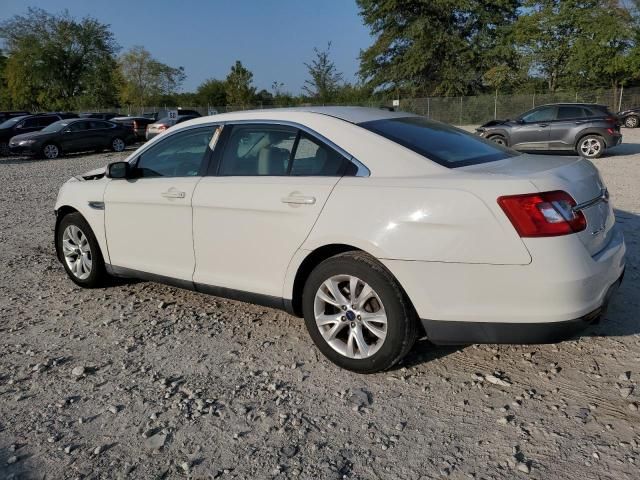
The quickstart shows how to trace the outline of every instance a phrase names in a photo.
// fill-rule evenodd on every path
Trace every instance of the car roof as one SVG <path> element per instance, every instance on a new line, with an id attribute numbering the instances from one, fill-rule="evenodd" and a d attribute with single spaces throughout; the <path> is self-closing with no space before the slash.
<path id="1" fill-rule="evenodd" d="M 609 108 L 605 105 L 595 103 L 577 102 L 561 102 L 559 103 L 552 103 L 540 105 L 535 108 L 546 106 L 586 106 L 590 107 Z"/>

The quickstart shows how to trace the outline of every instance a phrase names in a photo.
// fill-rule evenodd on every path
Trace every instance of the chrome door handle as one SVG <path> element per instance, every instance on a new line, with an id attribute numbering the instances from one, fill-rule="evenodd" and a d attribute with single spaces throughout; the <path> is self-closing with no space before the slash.
<path id="1" fill-rule="evenodd" d="M 178 191 L 172 190 L 171 190 L 161 193 L 161 196 L 165 198 L 185 198 L 185 192 Z"/>
<path id="2" fill-rule="evenodd" d="M 295 195 L 291 195 L 281 199 L 282 203 L 292 204 L 307 205 L 312 205 L 316 203 L 316 198 L 311 196 Z"/>
<path id="3" fill-rule="evenodd" d="M 538 126 L 541 127 L 546 127 L 549 125 L 545 123 L 541 123 L 543 124 L 539 124 Z"/>

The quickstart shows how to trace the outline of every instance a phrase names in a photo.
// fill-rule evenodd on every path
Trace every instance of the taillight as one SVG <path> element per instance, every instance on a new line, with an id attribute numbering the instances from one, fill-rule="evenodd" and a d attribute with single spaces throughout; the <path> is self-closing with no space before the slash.
<path id="1" fill-rule="evenodd" d="M 158 124 L 160 125 L 157 125 L 157 129 L 160 130 L 165 130 L 167 129 L 167 125 L 162 124 Z"/>
<path id="2" fill-rule="evenodd" d="M 542 237 L 566 235 L 584 230 L 586 226 L 586 220 L 582 212 L 572 210 L 576 205 L 575 200 L 564 190 L 531 194 L 504 196 L 498 198 L 498 202 L 518 233 L 522 237 Z"/>

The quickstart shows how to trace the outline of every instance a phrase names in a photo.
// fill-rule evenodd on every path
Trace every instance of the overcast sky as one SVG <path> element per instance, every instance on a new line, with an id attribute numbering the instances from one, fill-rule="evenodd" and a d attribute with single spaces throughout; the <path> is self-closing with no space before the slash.
<path id="1" fill-rule="evenodd" d="M 260 89 L 270 89 L 272 82 L 276 80 L 285 84 L 284 89 L 297 95 L 307 77 L 304 63 L 312 60 L 314 47 L 324 48 L 328 41 L 332 41 L 332 56 L 338 69 L 344 73 L 346 80 L 353 81 L 357 72 L 359 51 L 372 43 L 367 29 L 363 25 L 354 0 L 188 0 L 168 1 L 115 0 L 99 1 L 73 0 L 0 0 L 0 21 L 26 12 L 28 6 L 40 7 L 50 12 L 60 12 L 67 9 L 73 17 L 92 16 L 109 25 L 123 50 L 135 45 L 142 45 L 161 61 L 173 66 L 184 66 L 187 76 L 183 90 L 192 91 L 204 80 L 211 77 L 223 79 L 236 59 L 240 61 L 254 73 L 254 84 Z"/>

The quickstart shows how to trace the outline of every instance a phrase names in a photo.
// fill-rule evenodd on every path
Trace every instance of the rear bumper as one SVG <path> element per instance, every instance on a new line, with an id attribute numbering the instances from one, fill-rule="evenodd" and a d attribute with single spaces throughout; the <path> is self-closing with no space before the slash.
<path id="1" fill-rule="evenodd" d="M 604 314 L 610 302 L 621 283 L 625 273 L 612 285 L 608 289 L 602 306 L 579 318 L 565 321 L 538 323 L 509 323 L 442 321 L 423 319 L 421 321 L 428 339 L 433 343 L 439 345 L 488 344 L 540 344 L 557 342 L 571 338 L 590 325 L 597 323 Z"/>
<path id="2" fill-rule="evenodd" d="M 524 343 L 550 341 L 589 323 L 608 302 L 624 272 L 626 246 L 620 229 L 617 225 L 612 228 L 610 239 L 601 251 L 591 257 L 576 234 L 548 239 L 528 239 L 527 246 L 533 259 L 530 265 L 504 265 L 385 260 L 381 260 L 399 281 L 415 308 L 426 329 L 434 337 L 434 341 L 443 343 L 504 342 Z"/>

